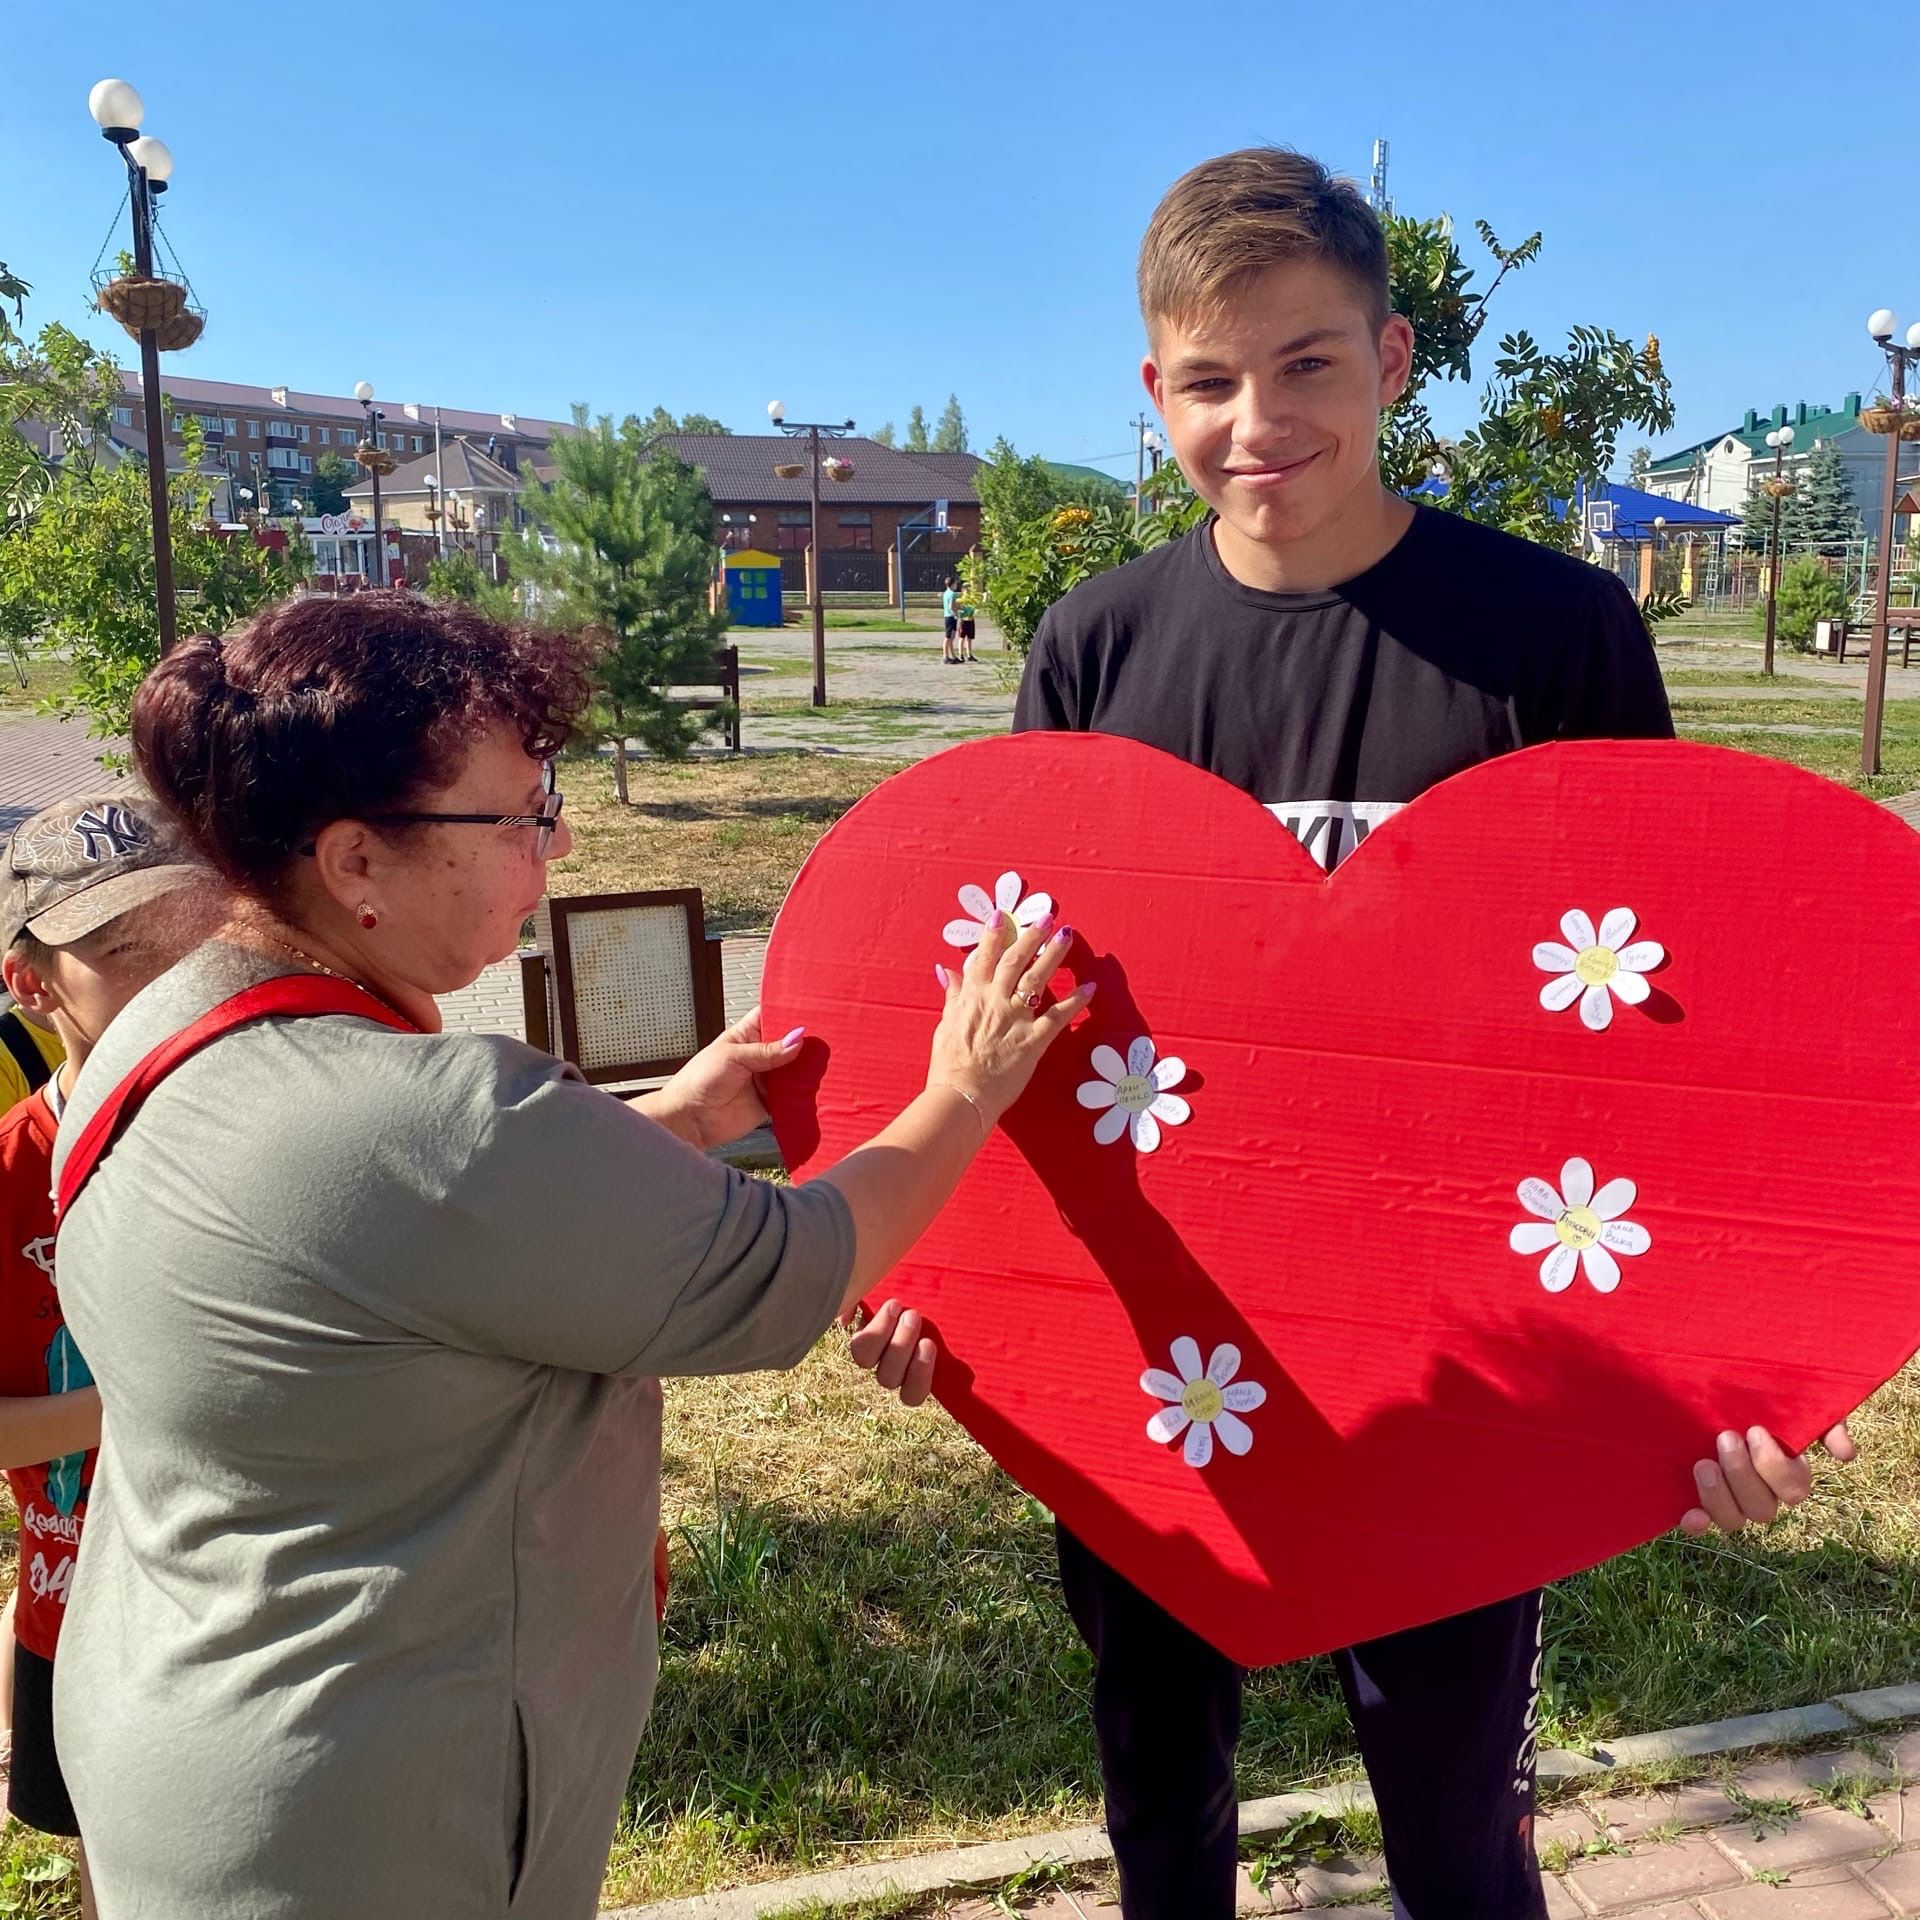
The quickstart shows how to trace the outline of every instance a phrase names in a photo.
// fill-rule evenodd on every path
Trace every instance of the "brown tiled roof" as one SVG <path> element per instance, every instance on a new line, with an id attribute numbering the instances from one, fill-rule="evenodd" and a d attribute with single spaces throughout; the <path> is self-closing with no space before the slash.
<path id="1" fill-rule="evenodd" d="M 867 439 L 851 437 L 822 443 L 822 456 L 832 453 L 853 463 L 853 477 L 844 483 L 822 480 L 822 495 L 840 505 L 929 505 L 940 498 L 964 505 L 978 504 L 970 476 L 979 463 L 972 455 L 910 456 Z M 807 440 L 783 435 L 673 435 L 662 436 L 662 442 L 703 471 L 716 505 L 804 503 L 810 498 L 808 476 L 783 481 L 772 473 L 776 463 L 806 463 Z"/>
<path id="2" fill-rule="evenodd" d="M 365 420 L 361 404 L 351 396 L 331 396 L 289 389 L 284 408 L 274 398 L 274 390 L 268 387 L 177 377 L 167 373 L 162 380 L 162 392 L 187 410 L 247 410 L 270 417 L 279 414 L 337 418 L 360 424 Z M 490 435 L 546 443 L 555 433 L 569 430 L 569 424 L 517 414 L 513 426 L 505 426 L 502 415 L 442 407 L 441 434 Z M 404 413 L 401 400 L 381 398 L 375 402 L 393 429 L 433 431 L 434 407 L 420 403 L 417 420 Z M 122 371 L 123 388 L 136 400 L 140 397 L 139 373 Z"/>
<path id="3" fill-rule="evenodd" d="M 523 485 L 522 478 L 485 454 L 461 435 L 449 440 L 444 439 L 438 469 L 432 451 L 397 464 L 393 472 L 382 477 L 381 488 L 383 497 L 411 494 L 427 495 L 426 475 L 435 474 L 441 490 L 518 495 Z M 370 499 L 372 490 L 370 478 L 346 489 L 348 499 Z"/>

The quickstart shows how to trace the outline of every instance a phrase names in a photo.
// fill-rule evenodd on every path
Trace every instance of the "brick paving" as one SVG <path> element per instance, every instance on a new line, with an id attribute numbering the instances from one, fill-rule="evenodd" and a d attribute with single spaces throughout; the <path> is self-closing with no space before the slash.
<path id="1" fill-rule="evenodd" d="M 1920 1729 L 1873 1755 L 1858 1749 L 1755 1763 L 1727 1779 L 1584 1798 L 1543 1811 L 1536 1830 L 1550 1920 L 1912 1920 L 1920 1915 Z M 1239 1914 L 1323 1914 L 1348 1920 L 1389 1911 L 1378 1858 L 1328 1861 L 1274 1878 L 1264 1891 L 1240 1875 Z M 1016 1910 L 1046 1920 L 1119 1920 L 1110 1885 L 1048 1894 Z M 985 1896 L 947 1908 L 951 1920 L 989 1920 L 1005 1911 Z"/>
<path id="2" fill-rule="evenodd" d="M 34 716 L 0 717 L 0 834 L 7 833 L 41 808 L 89 787 L 110 784 L 113 777 L 104 773 L 98 757 L 116 743 L 89 738 L 84 720 L 63 721 Z"/>

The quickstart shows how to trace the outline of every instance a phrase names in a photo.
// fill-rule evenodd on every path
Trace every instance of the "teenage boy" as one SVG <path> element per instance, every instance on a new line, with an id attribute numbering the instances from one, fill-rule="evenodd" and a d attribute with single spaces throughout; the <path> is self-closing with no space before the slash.
<path id="1" fill-rule="evenodd" d="M 1016 709 L 1015 730 L 1093 730 L 1144 741 L 1225 778 L 1266 804 L 1329 871 L 1385 817 L 1449 775 L 1522 746 L 1569 738 L 1670 738 L 1673 726 L 1647 629 L 1622 583 L 1579 560 L 1400 498 L 1377 473 L 1379 418 L 1408 382 L 1413 333 L 1389 308 L 1387 255 L 1379 223 L 1356 190 L 1299 153 L 1263 147 L 1208 160 L 1174 184 L 1152 218 L 1139 257 L 1139 295 L 1149 343 L 1141 372 L 1185 477 L 1213 511 L 1194 533 L 1077 587 L 1046 613 L 1034 637 Z M 1537 1592 L 1338 1653 L 1334 1659 L 1378 1805 L 1395 1912 L 1403 1920 L 1540 1920 L 1546 1911 L 1531 1842 L 1543 1596 Z M 1058 1528 L 1066 1604 L 1095 1657 L 1093 1712 L 1126 1920 L 1225 1920 L 1233 1912 L 1237 1832 L 1234 1764 L 1244 1672 Z M 1752 1448 L 1732 1434 L 1695 1474 L 1704 1504 L 1684 1524 L 1737 1526 L 1805 1497 L 1809 1470 L 1755 1429 Z M 927 1393 L 937 1353 L 915 1313 L 891 1301 L 854 1340 L 855 1358 L 911 1404 Z"/>
<path id="2" fill-rule="evenodd" d="M 102 1032 L 125 1004 L 180 956 L 193 924 L 193 903 L 162 898 L 206 885 L 207 871 L 173 848 L 138 789 L 78 797 L 33 815 L 8 838 L 0 871 L 0 975 L 19 1006 L 52 1026 L 65 1047 L 65 1062 L 51 1079 L 0 1117 L 0 1457 L 20 1515 L 20 1543 L 12 1693 L 14 1744 L 7 1806 L 17 1819 L 44 1832 L 77 1838 L 78 1827 L 54 1746 L 52 1708 L 55 1651 L 78 1555 L 100 1426 L 100 1398 L 65 1326 L 55 1282 L 52 1165 L 57 1124 L 80 1067 Z M 83 1912 L 94 1912 L 81 1854 Z"/>
<path id="3" fill-rule="evenodd" d="M 57 1036 L 48 1025 L 28 1016 L 16 1005 L 0 1003 L 0 1112 L 4 1112 L 46 1083 L 64 1057 Z"/>
<path id="4" fill-rule="evenodd" d="M 957 580 L 950 576 L 944 583 L 941 597 L 943 626 L 942 664 L 957 663 L 959 658 L 957 647 Z"/>

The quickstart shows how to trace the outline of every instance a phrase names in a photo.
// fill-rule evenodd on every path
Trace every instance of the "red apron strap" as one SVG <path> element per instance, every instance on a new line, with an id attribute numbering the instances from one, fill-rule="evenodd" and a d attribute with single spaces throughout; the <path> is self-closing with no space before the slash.
<path id="1" fill-rule="evenodd" d="M 156 1047 L 135 1067 L 91 1117 L 63 1165 L 56 1202 L 57 1215 L 62 1218 L 98 1164 L 147 1097 L 172 1070 L 213 1041 L 243 1025 L 270 1016 L 344 1014 L 370 1019 L 400 1031 L 417 1032 L 419 1028 L 364 990 L 348 982 L 317 975 L 280 976 L 237 993 Z"/>

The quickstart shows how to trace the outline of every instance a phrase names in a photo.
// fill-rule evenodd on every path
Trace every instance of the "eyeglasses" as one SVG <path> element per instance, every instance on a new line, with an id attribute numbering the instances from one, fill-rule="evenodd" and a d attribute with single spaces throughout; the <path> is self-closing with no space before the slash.
<path id="1" fill-rule="evenodd" d="M 555 784 L 555 768 L 551 761 L 543 769 L 544 798 L 539 812 L 501 815 L 470 813 L 403 811 L 373 813 L 357 816 L 372 824 L 387 825 L 416 824 L 470 824 L 497 828 L 534 827 L 538 829 L 535 850 L 537 859 L 545 857 L 562 812 L 564 797 Z M 299 849 L 302 854 L 312 855 L 316 847 L 311 842 Z"/>

